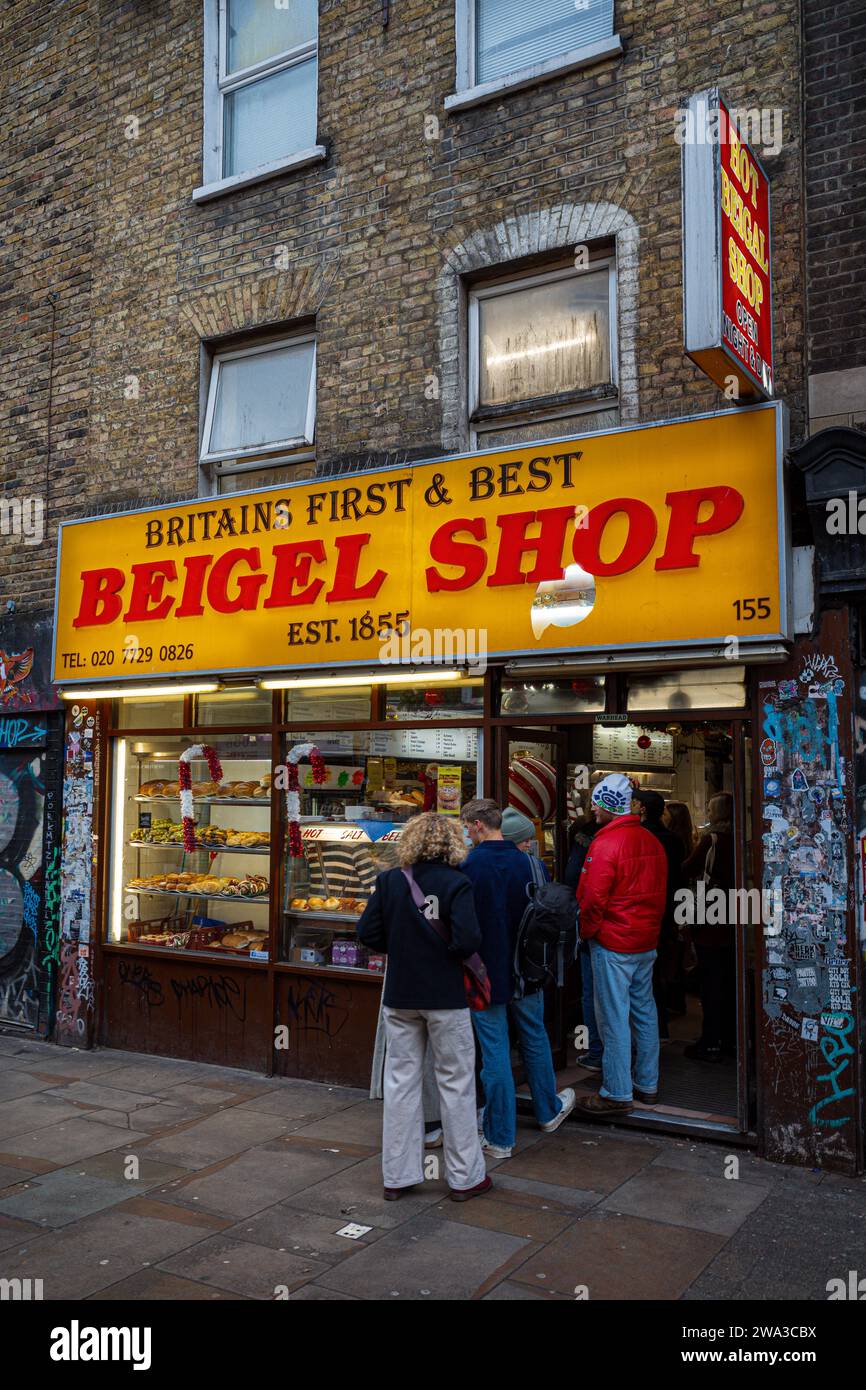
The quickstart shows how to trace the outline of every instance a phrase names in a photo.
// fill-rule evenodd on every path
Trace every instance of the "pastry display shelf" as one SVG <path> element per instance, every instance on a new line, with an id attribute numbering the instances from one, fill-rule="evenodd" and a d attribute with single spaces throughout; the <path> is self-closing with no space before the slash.
<path id="1" fill-rule="evenodd" d="M 353 913 L 330 912 L 323 910 L 302 910 L 287 908 L 283 914 L 296 919 L 295 925 L 298 929 L 302 921 L 309 921 L 310 929 L 329 930 L 342 929 L 353 932 L 361 914 Z"/>
<path id="2" fill-rule="evenodd" d="M 217 796 L 199 797 L 194 795 L 193 800 L 195 806 L 214 805 L 270 806 L 271 797 L 221 797 Z M 138 803 L 170 802 L 177 805 L 179 801 L 179 793 L 174 793 L 149 795 L 135 794 L 131 799 Z"/>
<path id="3" fill-rule="evenodd" d="M 124 887 L 123 892 L 138 896 L 165 896 L 181 898 L 191 898 L 212 899 L 227 902 L 245 904 L 266 905 L 271 901 L 267 895 L 236 895 L 188 890 L 181 891 L 154 887 Z"/>
<path id="4" fill-rule="evenodd" d="M 222 844 L 212 845 L 197 843 L 192 853 L 236 853 L 254 855 L 270 855 L 270 847 L 248 847 Z M 184 851 L 184 847 L 181 842 L 169 841 L 141 841 L 129 840 L 128 847 L 134 849 L 170 849 Z"/>

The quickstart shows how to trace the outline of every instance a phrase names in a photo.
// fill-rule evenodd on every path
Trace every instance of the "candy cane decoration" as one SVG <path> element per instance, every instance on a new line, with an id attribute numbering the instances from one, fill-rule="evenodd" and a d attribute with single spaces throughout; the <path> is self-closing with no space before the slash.
<path id="1" fill-rule="evenodd" d="M 178 766 L 181 812 L 183 832 L 183 841 L 185 852 L 192 853 L 195 849 L 195 824 L 193 812 L 193 800 L 190 762 L 194 759 L 205 757 L 211 780 L 217 783 L 221 782 L 223 774 L 221 763 L 215 749 L 208 745 L 197 744 L 190 747 L 180 755 Z"/>
<path id="2" fill-rule="evenodd" d="M 309 756 L 311 764 L 313 780 L 317 784 L 321 784 L 326 780 L 327 774 L 324 761 L 317 746 L 311 743 L 302 743 L 294 746 L 286 756 L 287 781 L 286 786 L 286 806 L 289 854 L 293 858 L 302 857 L 303 852 L 300 828 L 300 802 L 298 772 L 298 764 L 303 757 Z"/>

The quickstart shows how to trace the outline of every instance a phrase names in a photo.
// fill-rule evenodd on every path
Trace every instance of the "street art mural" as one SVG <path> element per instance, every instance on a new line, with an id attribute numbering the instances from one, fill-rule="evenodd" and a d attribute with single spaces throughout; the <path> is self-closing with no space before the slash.
<path id="1" fill-rule="evenodd" d="M 36 1028 L 40 1014 L 38 945 L 44 887 L 42 848 L 45 792 L 45 751 L 32 749 L 15 753 L 0 753 L 0 1022 Z"/>
<path id="2" fill-rule="evenodd" d="M 60 858 L 59 932 L 56 937 L 58 974 L 56 996 L 55 1039 L 60 1045 L 79 1046 L 89 1044 L 94 1017 L 95 996 L 91 965 L 91 932 L 95 764 L 98 736 L 97 717 L 87 706 L 74 704 L 70 710 L 64 752 L 62 852 Z"/>
<path id="3" fill-rule="evenodd" d="M 762 977 L 762 1003 L 769 1025 L 766 1036 L 781 1075 L 803 1065 L 798 1055 L 805 1047 L 807 1072 L 802 1129 L 795 1125 L 790 1133 L 796 1149 L 807 1126 L 819 1132 L 818 1148 L 848 1150 L 854 1145 L 853 1137 L 856 1057 L 855 972 L 848 943 L 847 910 L 854 905 L 849 859 L 851 768 L 842 752 L 841 721 L 850 717 L 850 694 L 832 656 L 818 653 L 800 658 L 796 676 L 761 683 L 762 709 L 761 744 L 763 839 L 763 887 L 783 909 L 765 929 L 765 962 Z"/>

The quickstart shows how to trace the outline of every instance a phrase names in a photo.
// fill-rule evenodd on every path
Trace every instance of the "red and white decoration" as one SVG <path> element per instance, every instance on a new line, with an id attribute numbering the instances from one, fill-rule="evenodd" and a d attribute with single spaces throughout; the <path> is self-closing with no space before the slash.
<path id="1" fill-rule="evenodd" d="M 184 848 L 186 852 L 191 853 L 195 850 L 195 825 L 190 762 L 196 759 L 206 758 L 211 781 L 221 783 L 223 775 L 221 763 L 215 749 L 208 745 L 197 745 L 190 747 L 180 755 L 178 766 L 178 775 Z"/>
<path id="2" fill-rule="evenodd" d="M 302 743 L 294 746 L 286 756 L 287 781 L 286 786 L 286 805 L 289 853 L 292 858 L 301 858 L 303 853 L 300 826 L 300 803 L 298 769 L 298 763 L 304 758 L 309 757 L 314 783 L 321 784 L 325 782 L 327 775 L 325 764 L 317 746 L 311 743 Z"/>
<path id="3" fill-rule="evenodd" d="M 531 819 L 544 821 L 550 818 L 556 802 L 556 771 L 551 765 L 537 758 L 523 756 L 514 759 L 509 768 L 509 803 Z"/>

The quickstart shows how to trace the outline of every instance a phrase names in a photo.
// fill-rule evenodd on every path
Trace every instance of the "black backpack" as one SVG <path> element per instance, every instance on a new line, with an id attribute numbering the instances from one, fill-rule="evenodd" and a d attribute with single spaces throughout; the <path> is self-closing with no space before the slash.
<path id="1" fill-rule="evenodd" d="M 538 991 L 549 982 L 563 985 L 566 966 L 575 959 L 578 943 L 577 920 L 577 903 L 574 891 L 563 884 L 547 882 L 540 861 L 530 854 L 532 880 L 526 887 L 528 899 L 517 933 L 514 957 L 515 999 Z"/>

